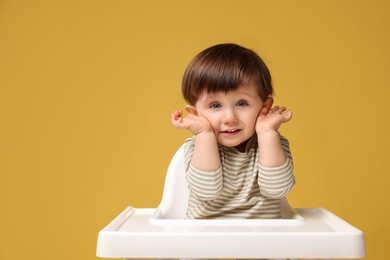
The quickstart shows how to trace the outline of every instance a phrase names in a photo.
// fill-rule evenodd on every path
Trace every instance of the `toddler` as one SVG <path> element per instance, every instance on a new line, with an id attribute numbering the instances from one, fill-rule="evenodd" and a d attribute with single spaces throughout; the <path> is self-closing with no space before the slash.
<path id="1" fill-rule="evenodd" d="M 189 130 L 194 136 L 184 142 L 186 176 L 189 190 L 189 201 L 186 216 L 191 219 L 230 218 L 281 218 L 280 199 L 286 196 L 294 186 L 293 163 L 288 141 L 278 131 L 281 125 L 291 120 L 292 112 L 284 107 L 273 106 L 271 75 L 265 63 L 254 51 L 231 43 L 212 46 L 201 52 L 189 63 L 182 80 L 182 93 L 188 104 L 185 108 L 189 114 L 185 116 L 182 110 L 176 110 L 171 117 L 172 124 L 177 128 Z"/>

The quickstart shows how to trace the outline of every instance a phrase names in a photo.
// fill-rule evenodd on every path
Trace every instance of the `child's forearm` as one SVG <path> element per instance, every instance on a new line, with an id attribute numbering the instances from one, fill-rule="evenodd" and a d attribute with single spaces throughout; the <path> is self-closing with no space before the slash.
<path id="1" fill-rule="evenodd" d="M 283 165 L 286 161 L 286 155 L 281 143 L 280 137 L 279 133 L 275 130 L 270 130 L 258 133 L 259 155 L 259 161 L 262 166 L 269 167 L 277 167 Z"/>
<path id="2" fill-rule="evenodd" d="M 219 154 L 218 147 L 215 135 L 212 131 L 207 131 L 198 134 L 195 138 L 195 145 L 192 159 L 191 164 L 195 167 L 201 170 L 208 171 L 213 171 L 217 170 L 221 166 Z"/>
<path id="3" fill-rule="evenodd" d="M 285 159 L 284 163 L 278 166 L 272 166 L 270 167 L 264 166 L 260 162 L 259 169 L 258 181 L 259 185 L 261 194 L 266 197 L 275 199 L 279 199 L 285 197 L 291 190 L 294 187 L 295 181 L 293 170 L 293 162 L 290 150 L 288 141 L 277 133 L 279 141 L 281 144 L 281 148 L 283 151 Z M 265 148 L 260 156 L 266 157 L 262 159 L 270 159 L 264 154 L 273 155 L 267 150 Z M 272 138 L 268 139 L 268 137 L 265 142 L 272 141 Z M 264 134 L 263 137 L 267 137 Z M 261 149 L 259 146 L 259 152 Z"/>

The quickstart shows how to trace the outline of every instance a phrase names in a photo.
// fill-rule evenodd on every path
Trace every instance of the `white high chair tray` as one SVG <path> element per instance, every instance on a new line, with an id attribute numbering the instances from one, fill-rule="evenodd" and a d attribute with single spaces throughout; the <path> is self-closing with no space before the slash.
<path id="1" fill-rule="evenodd" d="M 360 258 L 365 257 L 365 246 L 364 237 L 362 232 L 323 208 L 303 209 L 297 209 L 297 214 L 304 219 L 297 225 L 284 224 L 272 225 L 238 225 L 231 222 L 224 225 L 213 226 L 209 225 L 184 225 L 185 221 L 179 225 L 164 225 L 153 223 L 152 218 L 156 217 L 157 209 L 139 209 L 128 207 L 99 233 L 97 247 L 97 256 L 108 258 Z"/>
<path id="2" fill-rule="evenodd" d="M 303 217 L 292 208 L 284 209 L 284 211 L 289 211 L 284 213 L 280 219 L 240 219 L 226 218 L 204 219 L 200 219 L 192 220 L 180 218 L 167 218 L 166 219 L 161 209 L 157 208 L 150 218 L 149 221 L 151 225 L 169 227 L 175 228 L 176 227 L 212 227 L 221 226 L 228 227 L 233 226 L 237 227 L 246 226 L 254 227 L 259 226 L 284 226 L 303 225 L 304 221 Z M 283 218 L 284 214 L 285 218 Z"/>

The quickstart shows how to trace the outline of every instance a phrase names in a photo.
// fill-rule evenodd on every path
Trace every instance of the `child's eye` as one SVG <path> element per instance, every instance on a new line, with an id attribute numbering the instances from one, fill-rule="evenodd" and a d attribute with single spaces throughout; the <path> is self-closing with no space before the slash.
<path id="1" fill-rule="evenodd" d="M 237 106 L 248 106 L 248 103 L 245 101 L 239 101 L 237 104 Z"/>
<path id="2" fill-rule="evenodd" d="M 222 106 L 218 103 L 212 103 L 210 106 L 210 108 L 215 109 L 219 108 Z"/>

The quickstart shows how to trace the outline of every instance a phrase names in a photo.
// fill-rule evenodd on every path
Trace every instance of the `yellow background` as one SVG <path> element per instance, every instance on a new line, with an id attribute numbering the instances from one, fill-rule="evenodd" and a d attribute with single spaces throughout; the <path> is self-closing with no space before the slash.
<path id="1" fill-rule="evenodd" d="M 295 159 L 297 185 L 289 198 L 294 207 L 325 207 L 365 232 L 369 260 L 387 259 L 389 255 L 389 191 L 390 51 L 390 4 L 387 0 L 267 1 L 141 1 L 4 1 L 0 3 L 0 260 L 19 259 L 94 259 L 98 232 L 128 205 L 139 207 L 156 207 L 160 201 L 166 169 L 173 153 L 188 135 L 173 128 L 170 123 L 170 115 L 173 110 L 184 106 L 180 91 L 181 77 L 186 65 L 193 56 L 210 45 L 225 42 L 235 42 L 254 49 L 264 58 L 272 73 L 276 90 L 276 103 L 285 105 L 294 110 L 294 119 L 280 130 L 289 138 Z"/>

